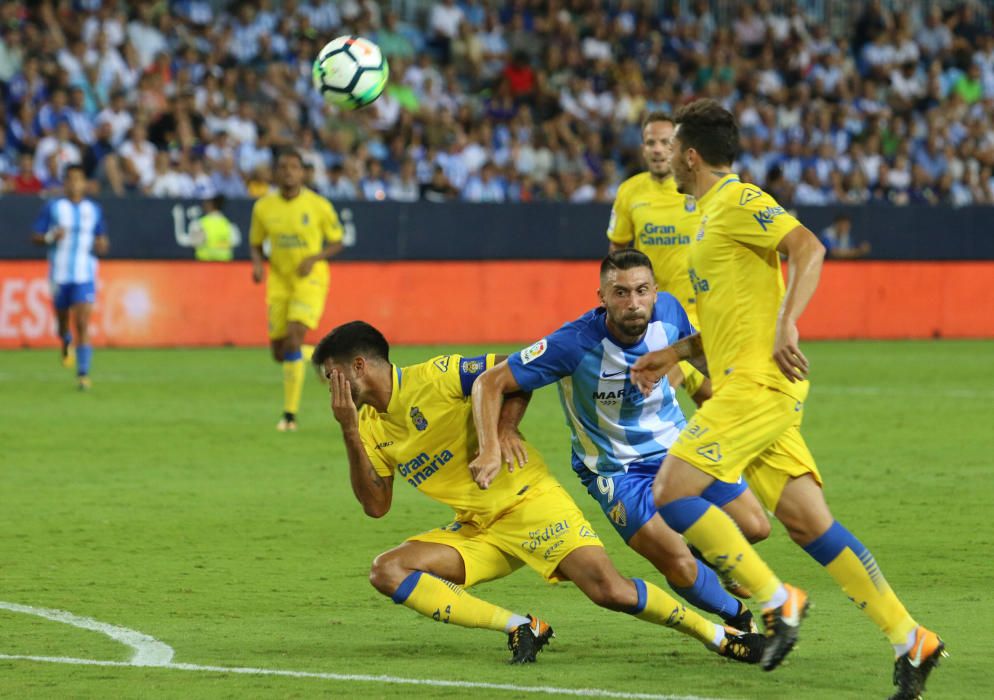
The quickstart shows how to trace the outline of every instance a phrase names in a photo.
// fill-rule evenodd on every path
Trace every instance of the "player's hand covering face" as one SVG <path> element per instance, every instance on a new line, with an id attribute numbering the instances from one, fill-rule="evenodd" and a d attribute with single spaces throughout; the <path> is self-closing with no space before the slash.
<path id="1" fill-rule="evenodd" d="M 339 368 L 332 368 L 325 373 L 328 380 L 331 397 L 331 406 L 334 417 L 340 424 L 344 431 L 358 429 L 358 412 L 356 400 L 357 391 Z"/>

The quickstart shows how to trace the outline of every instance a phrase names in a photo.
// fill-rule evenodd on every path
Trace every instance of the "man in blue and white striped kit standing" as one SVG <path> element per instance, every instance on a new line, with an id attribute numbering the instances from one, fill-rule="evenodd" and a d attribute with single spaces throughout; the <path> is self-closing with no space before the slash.
<path id="1" fill-rule="evenodd" d="M 76 365 L 79 390 L 88 390 L 91 385 L 89 376 L 92 354 L 88 328 L 96 292 L 97 264 L 95 254 L 105 255 L 110 247 L 102 207 L 85 197 L 87 182 L 82 165 L 71 164 L 66 167 L 64 175 L 64 196 L 47 201 L 35 223 L 32 239 L 37 244 L 47 246 L 53 302 L 61 341 L 63 365 L 69 367 Z M 76 337 L 75 353 L 70 325 L 71 314 Z"/>

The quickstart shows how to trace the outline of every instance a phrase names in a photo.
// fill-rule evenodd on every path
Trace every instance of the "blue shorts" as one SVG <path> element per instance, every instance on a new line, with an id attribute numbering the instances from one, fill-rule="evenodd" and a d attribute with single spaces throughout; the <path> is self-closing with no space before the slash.
<path id="1" fill-rule="evenodd" d="M 630 464 L 628 469 L 609 476 L 602 476 L 588 470 L 574 454 L 572 467 L 590 495 L 595 499 L 616 530 L 626 542 L 657 513 L 652 492 L 652 485 L 662 461 L 638 462 Z M 736 483 L 715 481 L 700 495 L 718 508 L 730 502 L 747 490 L 747 486 L 741 476 Z"/>
<path id="2" fill-rule="evenodd" d="M 54 285 L 53 302 L 55 309 L 60 310 L 65 310 L 77 304 L 92 304 L 95 300 L 95 284 L 92 282 L 59 284 Z"/>

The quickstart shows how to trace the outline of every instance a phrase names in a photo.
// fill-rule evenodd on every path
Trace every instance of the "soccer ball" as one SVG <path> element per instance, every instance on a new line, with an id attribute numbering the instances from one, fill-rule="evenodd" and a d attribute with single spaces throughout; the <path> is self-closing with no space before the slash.
<path id="1" fill-rule="evenodd" d="M 388 64 L 377 45 L 368 39 L 356 36 L 347 35 L 335 38 L 323 47 L 313 65 L 312 73 L 314 85 L 327 103 L 346 109 L 356 109 L 372 103 L 384 90 L 389 74 Z"/>

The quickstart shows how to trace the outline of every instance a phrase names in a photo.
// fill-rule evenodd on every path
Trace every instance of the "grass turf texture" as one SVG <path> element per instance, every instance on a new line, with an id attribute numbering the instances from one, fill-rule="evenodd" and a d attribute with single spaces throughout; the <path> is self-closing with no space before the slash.
<path id="1" fill-rule="evenodd" d="M 531 667 L 508 667 L 503 635 L 434 624 L 380 596 L 365 581 L 372 557 L 414 533 L 448 522 L 449 512 L 398 481 L 392 513 L 382 520 L 366 519 L 352 496 L 337 425 L 332 422 L 324 387 L 309 376 L 297 435 L 274 431 L 281 407 L 281 373 L 262 349 L 178 351 L 96 351 L 93 392 L 80 395 L 54 352 L 8 351 L 0 356 L 0 600 L 59 609 L 142 631 L 176 648 L 175 662 L 611 690 L 731 698 L 863 698 L 889 695 L 892 658 L 886 639 L 850 603 L 821 568 L 790 543 L 779 525 L 760 550 L 783 578 L 809 589 L 815 606 L 789 663 L 772 674 L 724 661 L 671 631 L 593 607 L 572 585 L 547 586 L 530 569 L 476 589 L 477 595 L 520 612 L 534 612 L 551 621 L 559 635 Z M 994 418 L 994 342 L 806 343 L 815 379 L 803 429 L 825 477 L 835 515 L 863 540 L 914 615 L 942 633 L 952 653 L 928 683 L 935 698 L 973 697 L 984 686 L 994 649 L 987 625 L 994 617 L 989 585 L 994 541 L 988 511 L 994 495 L 990 472 Z M 331 695 L 527 697 L 518 693 L 130 668 L 85 667 L 0 660 L 0 697 L 311 697 Z M 554 388 L 536 393 L 523 427 L 597 528 L 621 571 L 660 582 L 660 576 L 624 546 L 569 470 L 567 434 Z M 0 609 L 0 653 L 127 660 L 129 650 L 97 634 Z M 395 348 L 393 361 L 409 365 L 442 351 L 437 348 Z M 445 348 L 470 353 L 481 348 Z"/>

